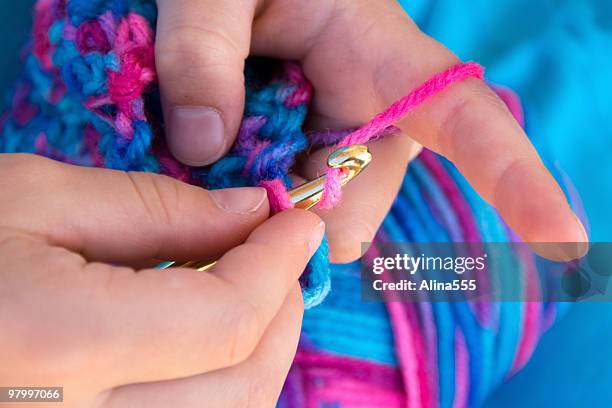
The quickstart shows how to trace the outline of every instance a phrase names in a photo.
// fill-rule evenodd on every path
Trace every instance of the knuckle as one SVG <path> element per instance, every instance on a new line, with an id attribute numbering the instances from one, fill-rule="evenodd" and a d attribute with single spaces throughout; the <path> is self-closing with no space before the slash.
<path id="1" fill-rule="evenodd" d="M 172 72 L 180 67 L 181 71 L 185 71 L 184 67 L 190 65 L 199 69 L 220 66 L 224 67 L 236 61 L 243 60 L 248 56 L 248 49 L 239 46 L 235 40 L 222 30 L 208 28 L 203 26 L 187 25 L 178 25 L 169 29 L 166 33 L 163 41 L 158 42 L 157 49 L 157 64 L 160 71 L 168 71 Z"/>
<path id="2" fill-rule="evenodd" d="M 169 227 L 175 224 L 175 214 L 179 213 L 179 206 L 181 195 L 177 182 L 165 176 L 156 175 L 147 173 L 131 172 L 126 172 L 126 177 L 131 186 L 138 201 L 143 208 L 145 213 L 152 224 L 159 224 Z"/>
<path id="3" fill-rule="evenodd" d="M 470 125 L 470 120 L 467 120 L 469 114 L 471 117 L 470 108 L 473 103 L 471 100 L 462 99 L 457 100 L 445 114 L 441 122 L 440 130 L 438 133 L 436 140 L 436 144 L 444 156 L 448 157 L 452 162 L 455 156 L 454 149 L 454 142 L 456 138 L 454 136 L 459 134 L 466 129 L 466 125 Z"/>
<path id="4" fill-rule="evenodd" d="M 471 135 L 479 132 L 479 129 L 490 127 L 490 118 L 509 113 L 503 101 L 496 95 L 494 91 L 487 86 L 482 86 L 470 87 L 470 94 L 462 98 L 456 98 L 449 108 L 442 117 L 441 126 L 436 139 L 436 145 L 439 146 L 439 150 L 452 161 L 455 159 L 462 144 L 461 135 Z M 461 85 L 466 89 L 466 85 Z"/>

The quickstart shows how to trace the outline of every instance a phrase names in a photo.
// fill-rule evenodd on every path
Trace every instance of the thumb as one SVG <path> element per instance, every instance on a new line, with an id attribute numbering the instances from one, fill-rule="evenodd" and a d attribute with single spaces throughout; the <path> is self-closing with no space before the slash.
<path id="1" fill-rule="evenodd" d="M 209 191 L 160 175 L 147 173 L 129 173 L 112 170 L 77 167 L 30 155 L 5 155 L 0 158 L 0 189 L 5 195 L 0 202 L 0 229 L 21 231 L 43 238 L 51 244 L 79 253 L 91 261 L 126 262 L 150 259 L 170 259 L 179 260 L 215 258 L 243 242 L 253 229 L 268 218 L 268 206 L 264 189 L 252 187 Z"/>
<path id="2" fill-rule="evenodd" d="M 158 0 L 159 15 L 157 28 L 156 63 L 159 76 L 169 148 L 178 160 L 188 165 L 201 166 L 212 163 L 224 155 L 230 148 L 236 136 L 244 108 L 244 62 L 249 53 L 251 27 L 255 9 L 255 1 L 221 0 Z"/>

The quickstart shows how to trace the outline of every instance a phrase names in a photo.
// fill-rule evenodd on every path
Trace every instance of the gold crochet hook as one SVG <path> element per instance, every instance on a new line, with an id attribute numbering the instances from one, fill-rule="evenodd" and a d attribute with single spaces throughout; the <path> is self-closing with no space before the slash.
<path id="1" fill-rule="evenodd" d="M 327 165 L 331 168 L 338 168 L 343 170 L 341 182 L 341 185 L 344 186 L 362 172 L 370 163 L 372 159 L 372 155 L 366 145 L 350 145 L 336 150 L 328 156 Z M 301 185 L 293 189 L 288 192 L 292 202 L 296 208 L 307 210 L 319 203 L 322 197 L 326 178 L 326 174 L 311 181 Z M 206 271 L 215 265 L 216 261 L 191 261 L 177 265 L 175 261 L 161 263 L 158 268 L 163 269 L 174 267 L 184 267 L 197 269 L 199 271 Z"/>

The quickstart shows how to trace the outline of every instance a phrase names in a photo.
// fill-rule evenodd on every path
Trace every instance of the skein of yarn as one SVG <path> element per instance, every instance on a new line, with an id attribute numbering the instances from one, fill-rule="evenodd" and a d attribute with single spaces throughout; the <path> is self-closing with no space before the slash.
<path id="1" fill-rule="evenodd" d="M 291 205 L 285 194 L 292 184 L 289 175 L 297 157 L 312 147 L 361 143 L 390 132 L 393 123 L 430 96 L 467 77 L 482 78 L 482 69 L 475 63 L 461 64 L 435 76 L 358 130 L 307 134 L 303 127 L 313 90 L 297 64 L 260 59 L 247 60 L 245 113 L 235 145 L 229 153 L 211 166 L 190 169 L 173 159 L 166 146 L 154 60 L 155 1 L 151 0 L 37 1 L 32 40 L 24 61 L 25 73 L 11 94 L 11 107 L 0 119 L 0 152 L 30 152 L 79 165 L 161 173 L 211 189 L 257 185 L 267 188 L 273 210 L 280 211 Z M 279 402 L 280 407 L 461 407 L 478 405 L 495 386 L 526 363 L 542 332 L 552 324 L 563 308 L 560 304 L 506 302 L 478 304 L 463 302 L 364 303 L 360 301 L 360 264 L 329 265 L 327 244 L 324 240 L 301 278 L 305 303 L 311 309 L 306 312 L 300 346 Z M 516 239 L 491 207 L 484 203 L 450 163 L 426 150 L 410 165 L 401 190 L 370 251 L 387 242 L 504 242 Z M 339 172 L 330 169 L 321 208 L 329 208 L 340 202 Z M 527 271 L 534 268 L 533 259 L 519 255 L 495 267 Z M 502 88 L 498 91 L 521 123 L 523 118 L 517 96 Z"/>

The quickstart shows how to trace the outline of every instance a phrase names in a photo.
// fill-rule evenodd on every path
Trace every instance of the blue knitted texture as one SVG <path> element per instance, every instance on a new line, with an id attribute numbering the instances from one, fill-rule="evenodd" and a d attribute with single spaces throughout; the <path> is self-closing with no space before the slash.
<path id="1" fill-rule="evenodd" d="M 168 152 L 164 137 L 164 124 L 154 63 L 154 34 L 156 11 L 153 1 L 130 0 L 57 2 L 52 0 L 38 2 L 32 44 L 24 62 L 25 72 L 10 97 L 11 110 L 4 115 L 0 124 L 0 151 L 36 153 L 69 163 L 130 171 L 142 171 L 166 174 L 184 181 L 212 189 L 260 185 L 264 181 L 281 180 L 288 189 L 291 185 L 289 174 L 297 156 L 309 147 L 310 143 L 302 129 L 312 88 L 295 64 L 266 60 L 249 60 L 246 65 L 246 101 L 244 117 L 238 138 L 230 153 L 212 165 L 201 168 L 189 168 L 176 161 Z M 330 289 L 328 247 L 325 239 L 301 279 L 306 307 L 320 303 Z"/>

